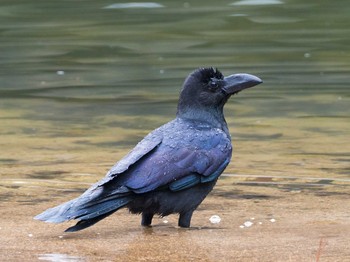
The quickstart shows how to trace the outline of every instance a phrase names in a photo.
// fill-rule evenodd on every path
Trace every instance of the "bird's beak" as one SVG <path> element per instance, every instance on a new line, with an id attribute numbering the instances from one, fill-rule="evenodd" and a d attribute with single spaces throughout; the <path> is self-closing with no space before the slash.
<path id="1" fill-rule="evenodd" d="M 242 90 L 248 88 L 255 86 L 263 82 L 262 81 L 261 79 L 253 75 L 242 73 L 238 73 L 240 74 L 235 74 L 225 77 L 224 80 L 225 83 L 222 89 L 226 94 L 231 95 L 237 93 Z"/>

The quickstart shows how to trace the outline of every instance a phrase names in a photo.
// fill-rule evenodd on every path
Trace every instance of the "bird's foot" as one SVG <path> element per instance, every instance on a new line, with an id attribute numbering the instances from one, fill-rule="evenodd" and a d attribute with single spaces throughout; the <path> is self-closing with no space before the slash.
<path id="1" fill-rule="evenodd" d="M 151 225 L 154 214 L 144 213 L 142 213 L 142 216 L 141 225 L 145 227 L 151 227 Z"/>

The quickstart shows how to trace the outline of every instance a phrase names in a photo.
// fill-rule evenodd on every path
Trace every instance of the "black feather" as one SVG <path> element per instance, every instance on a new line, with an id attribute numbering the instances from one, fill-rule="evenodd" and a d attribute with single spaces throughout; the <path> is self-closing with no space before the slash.
<path id="1" fill-rule="evenodd" d="M 93 225 L 110 215 L 116 211 L 118 210 L 114 210 L 112 211 L 111 211 L 102 215 L 96 217 L 92 219 L 82 220 L 78 221 L 74 226 L 68 228 L 63 232 L 75 232 L 84 229 Z"/>

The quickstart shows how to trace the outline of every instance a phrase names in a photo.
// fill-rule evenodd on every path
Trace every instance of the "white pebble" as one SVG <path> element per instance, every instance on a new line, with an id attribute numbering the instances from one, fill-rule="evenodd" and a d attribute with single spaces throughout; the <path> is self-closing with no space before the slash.
<path id="1" fill-rule="evenodd" d="M 253 224 L 254 223 L 250 221 L 246 221 L 246 223 L 245 221 L 243 225 L 246 227 L 251 227 Z"/>
<path id="2" fill-rule="evenodd" d="M 62 239 L 63 237 L 64 236 L 60 235 L 59 238 Z"/>
<path id="3" fill-rule="evenodd" d="M 244 225 L 241 225 L 238 227 L 243 228 L 244 228 Z"/>
<path id="4" fill-rule="evenodd" d="M 277 221 L 273 218 L 269 220 L 271 221 L 270 222 L 274 223 L 275 222 Z"/>
<path id="5" fill-rule="evenodd" d="M 33 237 L 33 234 L 28 234 L 29 237 Z"/>
<path id="6" fill-rule="evenodd" d="M 218 215 L 214 215 L 210 217 L 209 220 L 212 224 L 216 224 L 220 223 L 221 219 Z"/>
<path id="7" fill-rule="evenodd" d="M 262 222 L 258 222 L 259 225 L 262 225 Z"/>
<path id="8" fill-rule="evenodd" d="M 167 220 L 163 220 L 163 223 L 166 224 L 170 221 Z"/>

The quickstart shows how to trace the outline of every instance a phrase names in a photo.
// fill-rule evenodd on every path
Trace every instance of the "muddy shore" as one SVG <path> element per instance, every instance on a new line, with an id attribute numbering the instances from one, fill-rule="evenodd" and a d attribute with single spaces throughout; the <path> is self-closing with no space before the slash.
<path id="1" fill-rule="evenodd" d="M 330 187 L 319 190 L 305 188 L 301 190 L 285 190 L 278 187 L 261 187 L 237 184 L 234 191 L 225 191 L 226 186 L 233 184 L 228 178 L 219 181 L 218 186 L 202 204 L 194 215 L 191 229 L 182 229 L 177 227 L 177 215 L 155 219 L 153 228 L 143 228 L 139 225 L 140 216 L 130 214 L 125 210 L 120 211 L 92 227 L 78 233 L 63 233 L 64 229 L 75 222 L 54 225 L 32 220 L 33 216 L 45 209 L 73 197 L 79 193 L 66 193 L 55 199 L 49 200 L 52 191 L 41 192 L 39 199 L 34 188 L 32 190 L 17 188 L 16 195 L 17 203 L 3 201 L 1 205 L 0 222 L 0 261 L 7 261 L 260 261 L 350 261 L 350 231 L 349 208 L 350 198 L 346 187 Z M 220 216 L 221 222 L 213 225 L 208 219 L 213 215 Z"/>

